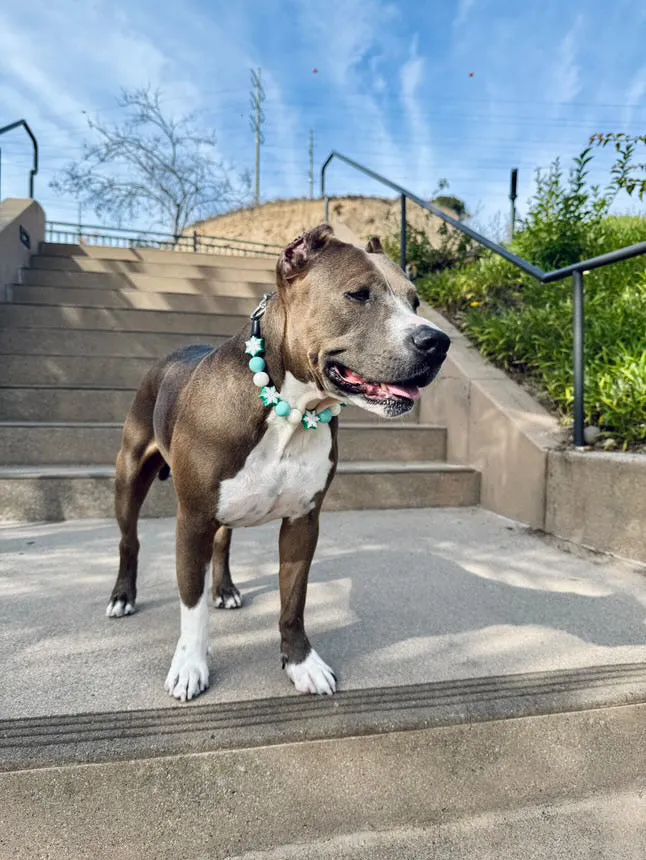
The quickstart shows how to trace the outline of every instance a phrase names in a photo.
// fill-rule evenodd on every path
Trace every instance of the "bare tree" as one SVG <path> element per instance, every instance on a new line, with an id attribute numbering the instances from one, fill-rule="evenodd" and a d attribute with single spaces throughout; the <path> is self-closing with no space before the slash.
<path id="1" fill-rule="evenodd" d="M 97 139 L 95 143 L 84 143 L 82 157 L 66 167 L 50 184 L 57 191 L 73 195 L 85 206 L 93 208 L 97 215 L 107 214 L 115 218 L 120 225 L 125 218 L 133 219 L 143 214 L 152 218 L 154 224 L 165 227 L 178 237 L 189 224 L 232 207 L 241 205 L 249 198 L 250 180 L 248 174 L 236 174 L 218 155 L 215 134 L 199 130 L 196 113 L 173 118 L 164 112 L 160 90 L 145 89 L 123 90 L 117 104 L 128 113 L 123 123 L 108 125 L 88 117 L 88 124 Z"/>

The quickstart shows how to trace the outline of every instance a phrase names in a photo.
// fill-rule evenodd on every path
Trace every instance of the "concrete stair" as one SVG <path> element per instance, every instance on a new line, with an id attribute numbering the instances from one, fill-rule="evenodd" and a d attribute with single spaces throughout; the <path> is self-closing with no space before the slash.
<path id="1" fill-rule="evenodd" d="M 273 259 L 176 253 L 156 250 L 69 246 L 44 243 L 20 281 L 9 289 L 0 318 L 0 352 L 3 370 L 0 386 L 0 518 L 4 520 L 47 520 L 112 516 L 113 466 L 120 442 L 122 423 L 139 382 L 153 361 L 180 346 L 206 342 L 217 346 L 241 327 L 260 296 L 274 287 Z M 340 442 L 341 465 L 326 504 L 329 510 L 395 507 L 468 506 L 479 503 L 479 475 L 472 469 L 446 464 L 446 430 L 419 423 L 416 412 L 397 422 L 384 422 L 361 410 L 351 408 L 344 411 Z M 171 482 L 156 486 L 144 508 L 145 516 L 172 516 L 176 506 Z"/>

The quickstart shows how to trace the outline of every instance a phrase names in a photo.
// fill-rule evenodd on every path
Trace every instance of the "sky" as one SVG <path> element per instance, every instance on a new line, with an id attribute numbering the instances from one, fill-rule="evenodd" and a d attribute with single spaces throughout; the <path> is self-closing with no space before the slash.
<path id="1" fill-rule="evenodd" d="M 565 165 L 585 147 L 590 134 L 602 131 L 646 132 L 646 5 L 629 0 L 359 0 L 115 0 L 33 0 L 28 4 L 4 4 L 0 12 L 0 125 L 25 117 L 39 139 L 41 164 L 35 191 L 50 220 L 78 221 L 77 202 L 56 194 L 48 185 L 61 168 L 80 154 L 83 140 L 91 140 L 86 115 L 108 122 L 120 119 L 116 99 L 121 88 L 159 87 L 171 115 L 197 110 L 203 127 L 215 130 L 221 157 L 238 170 L 254 170 L 255 146 L 249 123 L 250 69 L 261 68 L 266 92 L 261 199 L 308 196 L 308 144 L 311 129 L 314 134 L 316 196 L 319 192 L 319 167 L 333 148 L 428 199 L 445 177 L 450 192 L 464 199 L 480 227 L 490 234 L 507 217 L 510 168 L 519 169 L 519 203 L 521 214 L 533 187 L 533 173 L 559 156 Z M 1 137 L 1 197 L 26 196 L 31 150 L 22 130 Z M 389 194 L 385 189 L 338 162 L 329 170 L 329 193 Z M 608 179 L 608 152 L 596 157 L 591 178 L 603 184 Z M 622 200 L 623 210 L 640 211 L 636 201 Z M 94 220 L 92 213 L 83 212 L 83 221 Z"/>

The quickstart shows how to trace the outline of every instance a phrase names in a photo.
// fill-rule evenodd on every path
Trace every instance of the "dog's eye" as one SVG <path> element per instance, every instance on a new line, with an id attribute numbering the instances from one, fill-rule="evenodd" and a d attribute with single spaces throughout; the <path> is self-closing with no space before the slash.
<path id="1" fill-rule="evenodd" d="M 366 303 L 370 298 L 370 291 L 367 287 L 359 290 L 351 292 L 346 292 L 345 295 L 350 300 L 360 303 Z"/>

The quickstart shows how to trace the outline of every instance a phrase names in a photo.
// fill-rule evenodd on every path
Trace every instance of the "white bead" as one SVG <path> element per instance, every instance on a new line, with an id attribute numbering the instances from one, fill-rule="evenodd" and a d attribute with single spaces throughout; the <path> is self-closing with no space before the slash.
<path id="1" fill-rule="evenodd" d="M 290 413 L 288 417 L 288 422 L 293 425 L 297 425 L 300 424 L 303 418 L 303 414 L 299 409 L 293 408 Z"/>
<path id="2" fill-rule="evenodd" d="M 268 385 L 270 381 L 269 375 L 265 371 L 255 373 L 253 377 L 253 382 L 255 386 L 260 388 L 264 387 Z"/>
<path id="3" fill-rule="evenodd" d="M 329 407 L 331 412 L 333 416 L 337 416 L 340 414 L 341 410 L 341 405 L 337 403 L 336 403 Z"/>

